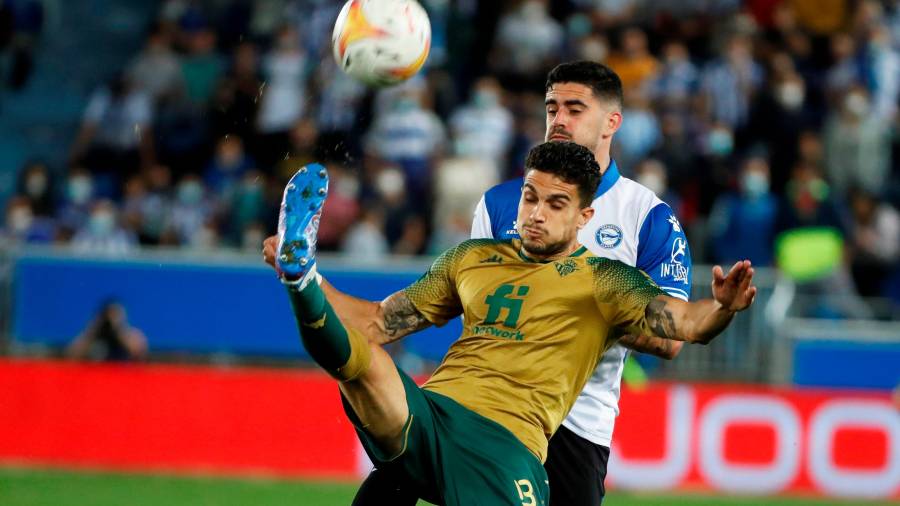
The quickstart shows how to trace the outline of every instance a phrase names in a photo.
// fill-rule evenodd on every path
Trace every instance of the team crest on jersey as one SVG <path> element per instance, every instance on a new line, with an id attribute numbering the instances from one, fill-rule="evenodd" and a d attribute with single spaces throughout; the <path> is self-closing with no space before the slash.
<path id="1" fill-rule="evenodd" d="M 617 247 L 623 241 L 623 234 L 622 230 L 619 226 L 612 224 L 608 224 L 600 226 L 596 233 L 596 239 L 601 248 L 610 249 Z"/>
<path id="2" fill-rule="evenodd" d="M 667 221 L 671 224 L 674 231 L 679 233 L 682 232 L 682 229 L 679 221 L 675 215 L 671 215 Z"/>
<path id="3" fill-rule="evenodd" d="M 564 277 L 574 272 L 578 269 L 576 262 L 572 259 L 566 259 L 566 260 L 558 262 L 554 264 L 560 276 L 560 277 Z"/>
<path id="4" fill-rule="evenodd" d="M 684 260 L 687 250 L 687 243 L 685 239 L 678 237 L 673 241 L 670 258 L 670 262 L 661 264 L 661 278 L 671 277 L 676 282 L 681 282 L 685 284 L 689 283 L 688 278 L 689 268 L 684 265 Z"/>

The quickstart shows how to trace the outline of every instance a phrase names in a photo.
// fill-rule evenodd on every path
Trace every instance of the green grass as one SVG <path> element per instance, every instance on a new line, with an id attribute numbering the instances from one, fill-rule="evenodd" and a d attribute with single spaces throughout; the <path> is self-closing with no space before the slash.
<path id="1" fill-rule="evenodd" d="M 349 506 L 357 485 L 262 479 L 235 479 L 144 474 L 134 474 L 13 468 L 0 468 L 0 505 L 7 506 L 181 506 L 282 506 Z M 651 506 L 664 505 L 687 506 L 807 506 L 845 506 L 863 504 L 859 501 L 847 502 L 806 499 L 768 498 L 739 498 L 693 495 L 655 495 L 612 493 L 603 503 L 608 506 Z M 867 506 L 888 506 L 889 502 L 869 502 Z"/>

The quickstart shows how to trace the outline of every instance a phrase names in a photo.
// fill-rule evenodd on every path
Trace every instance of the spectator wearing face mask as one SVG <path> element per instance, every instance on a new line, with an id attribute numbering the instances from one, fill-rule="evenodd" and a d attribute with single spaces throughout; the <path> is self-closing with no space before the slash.
<path id="1" fill-rule="evenodd" d="M 856 85 L 845 94 L 839 110 L 835 111 L 829 119 L 824 130 L 825 164 L 826 175 L 833 189 L 840 195 L 846 195 L 851 187 L 858 187 L 876 193 L 884 188 L 890 175 L 891 157 L 891 130 L 878 114 L 873 114 L 870 98 L 866 88 Z"/>
<path id="2" fill-rule="evenodd" d="M 764 156 L 752 156 L 743 162 L 737 191 L 722 195 L 716 201 L 709 219 L 710 247 L 713 262 L 725 264 L 741 259 L 749 259 L 756 266 L 768 266 L 773 264 L 773 245 L 776 221 L 778 213 L 778 200 L 770 191 L 770 174 L 768 162 Z"/>
<path id="3" fill-rule="evenodd" d="M 886 273 L 892 273 L 900 264 L 900 213 L 890 205 L 879 200 L 876 195 L 861 189 L 853 189 L 850 194 L 850 206 L 852 214 L 852 259 L 851 266 L 853 277 L 861 295 L 875 297 L 883 295 L 883 289 Z"/>
<path id="4" fill-rule="evenodd" d="M 18 195 L 23 196 L 28 199 L 33 213 L 37 216 L 48 217 L 52 217 L 55 210 L 55 204 L 53 191 L 52 178 L 50 171 L 46 164 L 38 161 L 34 161 L 26 164 L 20 174 L 17 191 Z"/>
<path id="5" fill-rule="evenodd" d="M 482 78 L 475 85 L 470 101 L 455 111 L 450 119 L 450 126 L 456 145 L 457 155 L 483 158 L 493 162 L 497 170 L 504 166 L 513 139 L 513 115 L 502 105 L 502 89 L 494 78 Z"/>
<path id="6" fill-rule="evenodd" d="M 66 241 L 72 237 L 77 231 L 83 228 L 86 224 L 95 200 L 93 179 L 90 173 L 82 168 L 73 168 L 69 174 L 66 183 L 61 205 L 57 214 L 57 221 L 60 227 L 61 240 Z"/>
<path id="7" fill-rule="evenodd" d="M 186 175 L 176 186 L 174 202 L 170 209 L 167 225 L 166 241 L 170 241 L 176 244 L 192 247 L 197 246 L 202 239 L 206 239 L 204 232 L 206 226 L 215 220 L 215 204 L 208 196 L 206 190 L 199 177 L 195 175 Z"/>
<path id="8" fill-rule="evenodd" d="M 9 246 L 29 244 L 43 244 L 53 242 L 55 235 L 55 228 L 52 221 L 46 218 L 34 215 L 28 198 L 19 196 L 13 198 L 8 202 L 3 227 L 0 231 L 0 241 Z"/>
<path id="9" fill-rule="evenodd" d="M 100 200 L 93 205 L 89 219 L 86 225 L 77 232 L 72 241 L 72 247 L 74 251 L 81 253 L 108 255 L 124 255 L 134 251 L 138 244 L 135 234 L 122 226 L 119 221 L 118 210 L 110 200 Z"/>

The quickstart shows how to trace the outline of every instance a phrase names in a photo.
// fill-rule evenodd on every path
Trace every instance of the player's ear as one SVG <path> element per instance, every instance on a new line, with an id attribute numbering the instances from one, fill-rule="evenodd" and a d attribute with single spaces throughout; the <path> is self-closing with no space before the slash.
<path id="1" fill-rule="evenodd" d="M 616 133 L 622 124 L 623 116 L 621 112 L 618 108 L 612 108 L 607 112 L 605 121 L 604 125 L 605 129 L 604 133 L 611 136 Z"/>
<path id="2" fill-rule="evenodd" d="M 581 209 L 580 214 L 579 222 L 577 228 L 580 229 L 587 225 L 587 224 L 593 216 L 595 211 L 593 207 L 588 206 Z"/>

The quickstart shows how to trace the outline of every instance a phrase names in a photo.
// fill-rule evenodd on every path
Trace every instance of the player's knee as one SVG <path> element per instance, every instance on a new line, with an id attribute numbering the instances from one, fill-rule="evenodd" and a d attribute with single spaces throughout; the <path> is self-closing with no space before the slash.
<path id="1" fill-rule="evenodd" d="M 359 378 L 370 369 L 372 361 L 372 354 L 368 338 L 360 332 L 354 329 L 347 328 L 351 351 L 349 358 L 345 364 L 335 370 L 328 371 L 331 376 L 340 381 L 352 381 Z"/>

